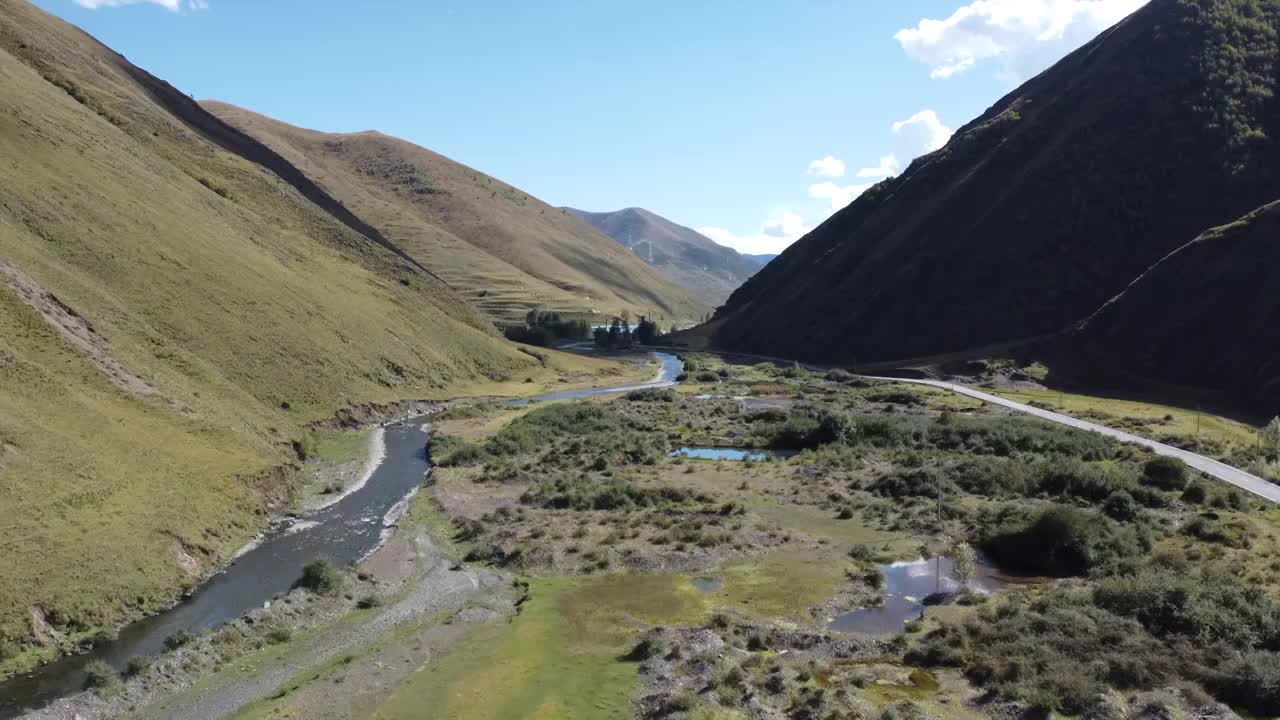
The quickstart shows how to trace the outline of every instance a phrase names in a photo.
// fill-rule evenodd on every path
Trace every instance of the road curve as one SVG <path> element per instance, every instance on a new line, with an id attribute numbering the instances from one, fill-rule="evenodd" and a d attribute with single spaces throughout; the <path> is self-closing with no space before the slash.
<path id="1" fill-rule="evenodd" d="M 1188 465 L 1210 476 L 1274 503 L 1280 503 L 1280 487 L 1254 475 L 1210 458 L 1119 430 L 1014 401 L 957 384 L 933 380 L 865 376 L 874 379 L 936 387 L 1035 416 L 1060 424 L 1109 436 L 1122 441 L 1142 445 L 1160 455 L 1178 458 Z"/>

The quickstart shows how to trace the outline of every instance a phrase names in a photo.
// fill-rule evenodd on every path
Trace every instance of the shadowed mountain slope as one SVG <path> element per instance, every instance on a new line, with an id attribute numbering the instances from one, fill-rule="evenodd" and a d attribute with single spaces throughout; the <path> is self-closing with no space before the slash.
<path id="1" fill-rule="evenodd" d="M 1116 367 L 1139 376 L 1178 386 L 1219 391 L 1227 396 L 1231 404 L 1271 416 L 1280 411 L 1280 258 L 1280 201 L 1266 206 L 1230 224 L 1214 228 L 1162 259 L 1081 325 L 1069 340 L 1091 356 L 1096 367 Z"/>
<path id="2" fill-rule="evenodd" d="M 834 362 L 900 359 L 956 351 L 1062 331 L 1094 311 L 1154 263 L 1209 227 L 1227 223 L 1274 198 L 1280 185 L 1280 113 L 1275 96 L 1280 4 L 1272 0 L 1156 0 L 1014 91 L 957 133 L 943 149 L 914 161 L 903 174 L 876 185 L 782 254 L 734 293 L 718 317 L 716 343 L 727 348 Z"/>

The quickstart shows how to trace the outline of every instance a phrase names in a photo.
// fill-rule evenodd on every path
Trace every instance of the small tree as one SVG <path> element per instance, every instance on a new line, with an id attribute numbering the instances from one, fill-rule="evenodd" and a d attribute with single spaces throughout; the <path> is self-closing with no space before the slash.
<path id="1" fill-rule="evenodd" d="M 959 585 L 962 592 L 968 590 L 968 584 L 975 577 L 977 560 L 975 550 L 966 542 L 960 541 L 954 545 L 951 552 L 952 572 Z"/>
<path id="2" fill-rule="evenodd" d="M 610 326 L 608 332 L 608 347 L 612 349 L 620 346 L 622 335 L 622 330 L 623 324 L 619 319 L 614 318 Z"/>
<path id="3" fill-rule="evenodd" d="M 1263 452 L 1269 456 L 1275 456 L 1280 455 L 1280 415 L 1270 421 L 1260 432 L 1263 448 Z"/>
<path id="4" fill-rule="evenodd" d="M 634 335 L 637 342 L 646 345 L 652 344 L 659 332 L 657 324 L 650 319 L 642 317 L 636 327 Z"/>
<path id="5" fill-rule="evenodd" d="M 322 595 L 334 594 L 341 588 L 342 578 L 339 570 L 329 559 L 321 558 L 304 566 L 302 575 L 296 584 L 314 593 Z"/>

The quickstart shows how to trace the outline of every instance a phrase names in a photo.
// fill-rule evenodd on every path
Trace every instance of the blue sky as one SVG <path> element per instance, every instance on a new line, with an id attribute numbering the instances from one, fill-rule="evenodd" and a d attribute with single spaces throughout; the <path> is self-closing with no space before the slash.
<path id="1" fill-rule="evenodd" d="M 196 97 L 230 102 L 305 127 L 330 131 L 378 130 L 419 144 L 515 185 L 551 203 L 599 211 L 640 205 L 747 252 L 777 252 L 877 180 L 937 145 L 1012 88 L 1140 5 L 1145 0 L 774 0 L 650 0 L 628 3 L 582 0 L 489 2 L 445 0 L 36 0 L 36 4 L 76 24 L 150 71 Z"/>

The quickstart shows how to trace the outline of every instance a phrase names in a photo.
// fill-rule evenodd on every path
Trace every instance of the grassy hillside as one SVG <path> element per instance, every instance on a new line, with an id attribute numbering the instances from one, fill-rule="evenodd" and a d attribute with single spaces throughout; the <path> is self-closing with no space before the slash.
<path id="1" fill-rule="evenodd" d="M 439 396 L 481 383 L 523 378 L 537 363 L 508 344 L 460 297 L 309 181 L 283 158 L 200 109 L 192 100 L 67 24 L 22 1 L 0 3 L 0 501 L 8 521 L 0 525 L 0 672 L 82 638 L 92 629 L 159 606 L 228 556 L 290 491 L 290 443 L 306 424 L 351 404 Z"/>
<path id="2" fill-rule="evenodd" d="M 400 247 L 435 272 L 487 314 L 499 320 L 521 320 L 530 308 L 658 315 L 669 321 L 699 318 L 708 306 L 585 223 L 500 181 L 413 144 L 375 132 L 333 134 L 301 129 L 224 103 L 206 102 L 204 107 L 279 152 Z"/>
<path id="3" fill-rule="evenodd" d="M 629 208 L 612 212 L 591 212 L 569 208 L 562 209 L 582 219 L 629 249 L 639 257 L 675 280 L 712 308 L 721 305 L 732 292 L 756 272 L 761 264 L 694 231 L 641 208 Z"/>
<path id="4" fill-rule="evenodd" d="M 1207 228 L 1230 221 L 1274 198 L 1280 179 L 1280 118 L 1275 101 L 1280 4 L 1272 0 L 1156 0 L 1013 92 L 957 133 L 944 149 L 914 161 L 903 174 L 878 184 L 770 263 L 729 299 L 717 337 L 722 346 L 831 362 L 886 360 L 925 356 L 1058 332 L 1087 316 L 1154 263 Z"/>
<path id="5" fill-rule="evenodd" d="M 1280 341 L 1275 332 L 1280 320 L 1280 202 L 1270 204 L 1230 224 L 1210 230 L 1161 260 L 1081 325 L 1080 330 L 1069 337 L 1067 342 L 1092 358 L 1097 367 L 1108 367 L 1176 385 L 1223 392 L 1234 404 L 1271 416 L 1280 408 Z"/>

